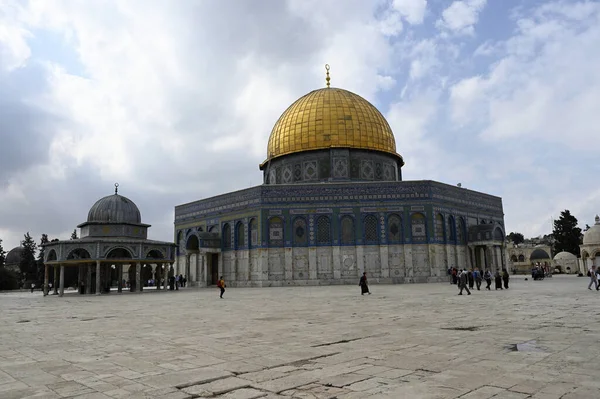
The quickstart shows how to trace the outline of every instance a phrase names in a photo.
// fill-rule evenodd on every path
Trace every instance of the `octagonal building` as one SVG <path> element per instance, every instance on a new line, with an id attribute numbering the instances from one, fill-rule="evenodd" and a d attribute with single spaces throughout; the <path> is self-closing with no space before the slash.
<path id="1" fill-rule="evenodd" d="M 499 197 L 433 181 L 402 181 L 403 157 L 398 153 L 392 129 L 377 108 L 360 96 L 343 89 L 326 87 L 306 94 L 291 105 L 276 122 L 269 137 L 266 158 L 259 168 L 263 175 L 263 185 L 175 206 L 175 239 L 178 246 L 175 272 L 185 274 L 194 286 L 213 285 L 222 274 L 229 286 L 272 286 L 338 284 L 356 284 L 364 271 L 371 282 L 401 283 L 448 281 L 447 269 L 453 267 L 497 270 L 504 267 L 504 227 L 502 201 Z"/>

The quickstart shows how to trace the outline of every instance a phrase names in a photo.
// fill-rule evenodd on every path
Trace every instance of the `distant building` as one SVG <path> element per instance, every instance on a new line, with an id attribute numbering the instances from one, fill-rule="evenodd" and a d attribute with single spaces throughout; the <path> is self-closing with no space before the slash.
<path id="1" fill-rule="evenodd" d="M 596 215 L 595 220 L 595 224 L 588 229 L 584 234 L 582 246 L 580 244 L 581 258 L 581 272 L 585 274 L 592 265 L 600 266 L 600 216 Z"/>
<path id="2" fill-rule="evenodd" d="M 8 252 L 5 258 L 5 263 L 4 267 L 8 270 L 11 270 L 18 273 L 20 272 L 20 265 L 22 253 L 24 250 L 24 248 L 20 246 L 12 249 Z"/>
<path id="3" fill-rule="evenodd" d="M 506 243 L 506 253 L 509 272 L 524 274 L 529 274 L 532 268 L 536 266 L 542 267 L 553 272 L 552 250 L 549 245 L 542 244 L 522 243 L 523 244 Z"/>

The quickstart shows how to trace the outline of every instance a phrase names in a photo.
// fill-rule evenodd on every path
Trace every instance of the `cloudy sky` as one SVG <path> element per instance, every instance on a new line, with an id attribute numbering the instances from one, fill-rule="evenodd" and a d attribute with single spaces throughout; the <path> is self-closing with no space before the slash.
<path id="1" fill-rule="evenodd" d="M 551 218 L 567 208 L 586 226 L 600 210 L 600 3 L 596 1 L 492 0 L 237 0 L 29 0 L 0 0 L 0 234 L 6 250 L 16 246 L 28 230 L 38 241 L 41 234 L 67 239 L 75 226 L 86 219 L 88 209 L 99 198 L 112 193 L 114 182 L 120 182 L 120 193 L 137 202 L 154 239 L 172 240 L 174 205 L 262 183 L 258 165 L 266 157 L 266 142 L 274 122 L 290 103 L 307 92 L 324 86 L 324 63 L 331 64 L 332 85 L 354 91 L 377 105 L 394 129 L 398 150 L 407 162 L 402 175 L 407 180 L 431 179 L 503 196 L 507 229 L 533 236 L 551 232 Z"/>

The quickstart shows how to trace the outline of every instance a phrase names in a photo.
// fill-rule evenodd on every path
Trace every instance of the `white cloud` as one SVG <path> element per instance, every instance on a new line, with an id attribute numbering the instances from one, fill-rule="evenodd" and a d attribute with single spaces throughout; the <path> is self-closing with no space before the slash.
<path id="1" fill-rule="evenodd" d="M 441 29 L 449 31 L 455 34 L 470 35 L 474 34 L 474 26 L 478 21 L 480 12 L 482 11 L 488 0 L 459 0 L 454 2 L 442 12 L 442 17 L 437 21 L 437 26 Z"/>
<path id="2" fill-rule="evenodd" d="M 392 5 L 392 9 L 402 16 L 409 24 L 414 25 L 422 24 L 424 19 L 427 8 L 427 0 L 393 0 Z"/>
<path id="3" fill-rule="evenodd" d="M 23 11 L 18 3 L 11 1 L 5 0 L 0 8 L 0 72 L 9 72 L 24 65 L 31 55 L 31 51 L 27 42 L 28 38 L 32 37 L 31 33 L 22 27 L 20 23 Z"/>

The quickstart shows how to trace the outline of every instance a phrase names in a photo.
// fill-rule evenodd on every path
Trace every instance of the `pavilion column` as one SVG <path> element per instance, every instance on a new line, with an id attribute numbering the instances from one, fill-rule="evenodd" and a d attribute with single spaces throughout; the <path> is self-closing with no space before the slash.
<path id="1" fill-rule="evenodd" d="M 199 284 L 201 276 L 201 272 L 200 259 L 201 255 L 200 252 L 197 252 L 196 254 L 195 265 L 195 271 L 196 269 L 195 276 L 196 286 L 199 286 Z"/>
<path id="2" fill-rule="evenodd" d="M 186 260 L 184 273 L 186 278 L 189 278 L 190 272 L 191 255 L 192 254 L 188 252 L 186 255 Z"/>
<path id="3" fill-rule="evenodd" d="M 141 292 L 142 291 L 141 286 L 141 264 L 142 263 L 138 262 L 136 264 L 136 277 L 135 275 L 136 281 L 136 290 L 137 292 Z"/>
<path id="4" fill-rule="evenodd" d="M 123 264 L 121 263 L 117 265 L 118 269 L 118 293 L 122 293 L 123 285 Z"/>
<path id="5" fill-rule="evenodd" d="M 97 260 L 96 263 L 96 290 L 95 294 L 98 295 L 102 294 L 101 293 L 101 264 L 100 260 Z"/>
<path id="6" fill-rule="evenodd" d="M 54 293 L 55 295 L 58 294 L 58 289 L 59 283 L 58 285 L 59 275 L 58 277 L 59 266 L 55 264 L 53 267 L 54 271 L 54 280 L 53 278 Z"/>
<path id="7" fill-rule="evenodd" d="M 45 267 L 44 282 L 44 288 L 43 293 L 44 291 L 44 296 L 48 295 L 49 287 L 49 267 L 46 263 Z"/>
<path id="8" fill-rule="evenodd" d="M 487 269 L 486 261 L 485 256 L 485 247 L 481 247 L 481 245 L 479 248 L 481 265 L 482 269 Z"/>
<path id="9" fill-rule="evenodd" d="M 60 266 L 60 277 L 59 296 L 61 296 L 61 298 L 64 294 L 64 266 L 62 263 Z"/>
<path id="10" fill-rule="evenodd" d="M 92 265 L 88 264 L 85 265 L 86 271 L 86 277 L 85 290 L 86 294 L 91 294 L 92 290 L 92 284 L 91 280 L 92 270 Z"/>

